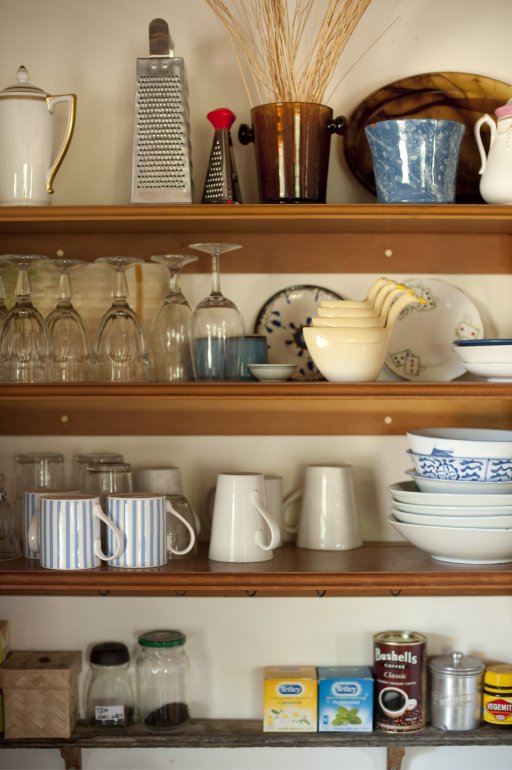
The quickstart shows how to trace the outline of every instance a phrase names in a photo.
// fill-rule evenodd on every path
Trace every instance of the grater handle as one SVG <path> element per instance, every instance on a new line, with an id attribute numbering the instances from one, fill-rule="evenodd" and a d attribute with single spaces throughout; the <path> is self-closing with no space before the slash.
<path id="1" fill-rule="evenodd" d="M 230 129 L 236 117 L 234 113 L 227 108 L 219 108 L 212 111 L 207 114 L 207 118 L 213 126 L 215 130 Z"/>
<path id="2" fill-rule="evenodd" d="M 174 45 L 170 35 L 168 24 L 164 19 L 156 18 L 151 21 L 149 25 L 149 47 L 151 56 L 159 56 L 174 57 Z"/>

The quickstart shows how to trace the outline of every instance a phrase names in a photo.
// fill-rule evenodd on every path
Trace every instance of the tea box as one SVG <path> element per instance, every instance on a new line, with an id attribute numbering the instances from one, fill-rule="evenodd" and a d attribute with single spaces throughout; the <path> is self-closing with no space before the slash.
<path id="1" fill-rule="evenodd" d="M 318 732 L 371 732 L 373 728 L 373 703 L 374 681 L 370 666 L 319 666 L 318 671 Z"/>
<path id="2" fill-rule="evenodd" d="M 264 732 L 317 732 L 317 676 L 315 667 L 307 665 L 303 666 L 269 666 L 264 668 Z"/>

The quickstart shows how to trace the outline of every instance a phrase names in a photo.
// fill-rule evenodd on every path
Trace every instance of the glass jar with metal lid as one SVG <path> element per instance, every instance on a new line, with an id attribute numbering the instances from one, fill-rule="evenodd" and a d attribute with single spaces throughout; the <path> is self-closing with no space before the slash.
<path id="1" fill-rule="evenodd" d="M 489 724 L 500 726 L 512 727 L 512 664 L 504 663 L 490 663 L 486 668 L 484 676 L 483 705 L 483 721 Z"/>
<path id="2" fill-rule="evenodd" d="M 130 657 L 128 649 L 125 644 L 118 642 L 104 642 L 93 647 L 90 654 L 91 675 L 87 692 L 87 717 L 90 722 L 96 725 L 125 727 L 135 721 L 134 712 L 134 691 L 130 671 Z"/>
<path id="3" fill-rule="evenodd" d="M 138 696 L 138 703 L 141 721 L 147 728 L 164 730 L 174 728 L 185 722 L 190 718 L 187 700 L 187 682 L 189 662 L 185 649 L 186 636 L 181 632 L 173 630 L 155 630 L 140 635 L 138 639 L 139 646 L 136 664 Z"/>
<path id="4" fill-rule="evenodd" d="M 461 652 L 456 651 L 444 656 L 436 657 L 430 660 L 429 667 L 431 674 L 431 725 L 442 730 L 471 730 L 479 726 L 481 718 L 482 688 L 482 677 L 484 666 L 482 662 L 470 656 L 466 656 Z"/>

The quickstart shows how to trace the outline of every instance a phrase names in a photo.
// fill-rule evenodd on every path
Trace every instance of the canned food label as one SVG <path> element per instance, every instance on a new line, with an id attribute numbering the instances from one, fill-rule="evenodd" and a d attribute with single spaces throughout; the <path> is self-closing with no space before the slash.
<path id="1" fill-rule="evenodd" d="M 485 722 L 502 724 L 505 723 L 512 723 L 512 700 L 504 699 L 505 698 L 484 696 L 484 713 L 483 717 Z"/>
<path id="2" fill-rule="evenodd" d="M 379 729 L 398 732 L 419 730 L 425 728 L 426 661 L 425 638 L 418 634 L 404 632 L 401 636 L 396 633 L 390 633 L 388 640 L 385 633 L 376 635 L 374 642 L 375 711 L 375 726 Z"/>

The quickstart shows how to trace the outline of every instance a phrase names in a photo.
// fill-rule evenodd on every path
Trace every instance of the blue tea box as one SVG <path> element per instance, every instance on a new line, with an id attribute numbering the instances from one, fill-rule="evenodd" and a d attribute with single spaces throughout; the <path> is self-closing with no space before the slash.
<path id="1" fill-rule="evenodd" d="M 320 666 L 318 670 L 318 732 L 373 732 L 373 704 L 374 682 L 372 672 L 369 666 Z"/>

